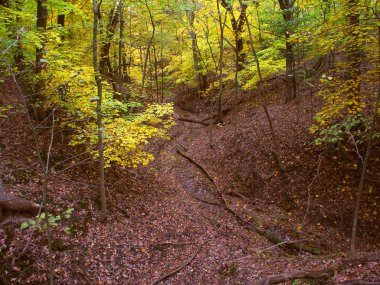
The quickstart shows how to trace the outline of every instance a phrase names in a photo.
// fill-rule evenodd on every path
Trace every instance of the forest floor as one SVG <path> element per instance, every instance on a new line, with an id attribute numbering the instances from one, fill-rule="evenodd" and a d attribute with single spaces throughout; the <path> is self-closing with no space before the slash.
<path id="1" fill-rule="evenodd" d="M 358 181 L 358 162 L 354 154 L 312 149 L 307 144 L 311 139 L 308 131 L 316 104 L 306 92 L 297 102 L 285 104 L 275 98 L 267 107 L 273 124 L 274 134 L 270 131 L 268 119 L 260 103 L 250 94 L 226 114 L 223 125 L 206 126 L 182 121 L 179 118 L 204 118 L 209 115 L 204 108 L 202 113 L 187 112 L 176 105 L 175 113 L 176 126 L 171 129 L 171 141 L 156 141 L 147 148 L 157 157 L 151 165 L 135 170 L 126 170 L 113 167 L 106 172 L 109 209 L 105 223 L 99 223 L 99 207 L 96 182 L 96 164 L 89 163 L 71 167 L 71 162 L 54 172 L 48 183 L 49 209 L 54 216 L 61 215 L 61 219 L 52 227 L 54 278 L 57 284 L 249 284 L 271 275 L 298 270 L 316 271 L 332 267 L 347 258 L 355 187 Z M 43 175 L 38 164 L 27 122 L 10 82 L 0 95 L 3 105 L 13 106 L 0 121 L 0 169 L 9 192 L 37 202 L 41 199 Z M 22 229 L 12 224 L 2 222 L 0 230 L 0 284 L 44 284 L 48 275 L 48 251 L 45 230 Z M 379 188 L 376 179 L 380 170 L 378 160 L 374 158 L 369 176 L 375 181 L 366 185 L 357 247 L 359 257 L 378 252 L 380 243 L 379 224 Z M 380 283 L 380 262 L 371 262 L 337 272 L 329 282 L 335 284 L 356 280 Z M 53 164 L 73 154 L 65 145 L 67 139 L 65 131 L 57 130 L 53 147 Z M 49 129 L 40 133 L 40 144 L 47 150 L 50 134 Z M 296 244 L 311 249 L 314 254 L 298 249 L 284 248 L 286 244 Z M 279 156 L 287 171 L 281 174 L 273 154 Z M 279 246 L 259 231 L 280 239 Z M 66 219 L 64 212 L 70 208 L 74 208 L 72 215 Z M 281 97 L 281 85 L 271 91 Z M 64 227 L 70 227 L 71 235 L 64 234 Z M 375 146 L 374 157 L 378 157 L 379 147 Z"/>

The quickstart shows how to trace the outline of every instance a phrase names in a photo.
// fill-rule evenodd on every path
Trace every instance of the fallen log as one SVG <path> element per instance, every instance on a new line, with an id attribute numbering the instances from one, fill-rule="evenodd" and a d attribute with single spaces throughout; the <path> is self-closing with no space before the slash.
<path id="1" fill-rule="evenodd" d="M 305 279 L 325 281 L 329 279 L 338 273 L 346 269 L 365 263 L 371 262 L 375 262 L 380 260 L 380 254 L 378 253 L 371 256 L 342 261 L 340 265 L 337 266 L 318 271 L 297 271 L 287 272 L 259 280 L 253 283 L 253 285 L 268 285 L 282 283 L 289 281 L 292 281 L 298 279 Z"/>
<path id="2" fill-rule="evenodd" d="M 2 180 L 0 180 L 0 212 L 2 209 L 5 210 L 13 211 L 17 212 L 28 213 L 33 215 L 37 215 L 40 209 L 40 205 L 29 200 L 22 198 L 17 197 L 11 194 L 6 193 L 5 190 Z"/>

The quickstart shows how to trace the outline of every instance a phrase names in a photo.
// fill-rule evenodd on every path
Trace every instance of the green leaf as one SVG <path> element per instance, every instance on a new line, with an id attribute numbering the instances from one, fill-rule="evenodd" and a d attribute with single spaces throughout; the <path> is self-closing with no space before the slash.
<path id="1" fill-rule="evenodd" d="M 29 223 L 27 222 L 23 222 L 20 227 L 20 229 L 24 229 L 29 227 Z"/>
<path id="2" fill-rule="evenodd" d="M 65 234 L 70 235 L 72 234 L 71 230 L 73 230 L 69 227 L 65 227 L 64 230 Z"/>

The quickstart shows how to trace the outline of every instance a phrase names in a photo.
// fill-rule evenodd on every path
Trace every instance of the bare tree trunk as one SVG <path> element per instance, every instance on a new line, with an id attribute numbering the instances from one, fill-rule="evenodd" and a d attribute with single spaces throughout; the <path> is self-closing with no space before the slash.
<path id="1" fill-rule="evenodd" d="M 259 10 L 258 12 L 259 2 L 256 2 L 255 5 L 256 14 L 258 23 L 259 40 L 260 44 L 264 43 L 263 42 L 262 34 L 261 23 L 259 16 Z"/>
<path id="2" fill-rule="evenodd" d="M 37 29 L 42 35 L 42 39 L 41 46 L 36 48 L 36 58 L 35 63 L 36 61 L 35 74 L 37 75 L 41 73 L 46 67 L 46 65 L 43 60 L 43 55 L 45 48 L 46 41 L 44 33 L 46 32 L 47 22 L 47 4 L 46 0 L 37 0 Z M 46 116 L 45 108 L 44 104 L 46 100 L 45 96 L 42 93 L 44 87 L 44 83 L 40 78 L 35 85 L 35 94 L 30 102 L 34 105 L 30 108 L 35 110 L 35 117 L 39 120 L 43 120 Z"/>
<path id="3" fill-rule="evenodd" d="M 378 85 L 378 91 L 373 112 L 371 127 L 369 133 L 368 143 L 364 160 L 362 167 L 361 176 L 358 189 L 356 195 L 355 211 L 354 212 L 352 232 L 351 236 L 350 255 L 351 257 L 355 256 L 356 252 L 356 246 L 357 226 L 359 215 L 361 199 L 367 169 L 370 158 L 373 138 L 374 131 L 375 127 L 375 123 L 377 119 L 378 110 L 379 106 L 380 94 L 380 83 Z M 377 27 L 378 35 L 379 58 L 380 60 L 380 26 Z M 376 15 L 379 20 L 380 18 L 380 14 L 376 11 Z M 380 82 L 380 77 L 378 81 Z"/>
<path id="4" fill-rule="evenodd" d="M 200 56 L 197 45 L 197 36 L 195 32 L 194 27 L 195 14 L 194 10 L 188 10 L 187 13 L 187 17 L 189 22 L 189 26 L 188 31 L 190 36 L 192 47 L 193 58 L 194 64 L 194 68 L 196 75 L 196 77 L 198 93 L 200 96 L 200 92 L 205 90 L 207 86 L 207 82 L 206 77 L 205 75 L 201 73 L 201 69 L 199 61 L 200 61 Z M 194 5 L 194 0 L 193 3 Z"/>
<path id="5" fill-rule="evenodd" d="M 164 70 L 163 53 L 163 49 L 165 48 L 161 47 L 160 54 L 160 59 L 161 75 L 161 103 L 163 103 L 164 99 Z"/>
<path id="6" fill-rule="evenodd" d="M 354 113 L 356 108 L 360 103 L 361 72 L 360 69 L 362 58 L 361 54 L 362 50 L 358 30 L 360 31 L 360 20 L 359 5 L 358 0 L 347 0 L 346 6 L 345 8 L 348 12 L 347 19 L 348 29 L 345 36 L 350 38 L 347 49 L 347 56 L 348 66 L 346 75 L 347 77 L 346 81 L 349 88 L 348 100 L 354 104 L 349 105 L 351 109 Z"/>
<path id="7" fill-rule="evenodd" d="M 222 101 L 223 83 L 223 64 L 224 44 L 224 30 L 227 12 L 226 11 L 225 17 L 223 22 L 222 19 L 219 0 L 217 0 L 218 22 L 219 22 L 220 34 L 220 46 L 219 67 L 219 95 L 217 109 L 217 123 L 223 123 Z"/>
<path id="8" fill-rule="evenodd" d="M 52 121 L 51 134 L 51 138 L 47 154 L 46 163 L 44 172 L 43 195 L 42 202 L 45 213 L 45 222 L 47 231 L 48 239 L 48 248 L 49 270 L 49 284 L 52 285 L 54 284 L 53 258 L 52 247 L 52 235 L 49 218 L 49 214 L 47 206 L 48 185 L 49 175 L 50 167 L 49 169 L 51 151 L 54 139 L 55 124 L 55 110 L 53 110 L 52 113 Z"/>
<path id="9" fill-rule="evenodd" d="M 97 85 L 97 96 L 98 94 L 97 103 L 97 112 L 98 142 L 99 164 L 99 187 L 101 202 L 101 219 L 103 220 L 105 219 L 107 206 L 106 204 L 105 185 L 104 161 L 103 142 L 103 135 L 102 131 L 103 127 L 101 106 L 102 108 L 102 84 L 99 72 L 98 55 L 97 56 L 98 48 L 98 27 L 99 13 L 99 9 L 97 5 L 97 0 L 93 0 L 94 21 L 93 32 L 93 60 L 95 76 L 95 80 Z"/>
<path id="10" fill-rule="evenodd" d="M 110 12 L 108 18 L 109 21 L 105 32 L 106 34 L 106 39 L 105 43 L 101 45 L 100 51 L 100 55 L 99 66 L 100 73 L 104 78 L 109 80 L 112 86 L 114 92 L 118 92 L 117 80 L 114 76 L 111 63 L 110 56 L 111 43 L 115 33 L 119 19 L 119 11 L 120 13 L 119 1 L 116 1 L 114 8 Z"/>
<path id="11" fill-rule="evenodd" d="M 147 2 L 145 2 L 145 5 L 147 8 L 152 26 L 152 34 L 147 45 L 147 51 L 145 55 L 145 58 L 143 68 L 142 81 L 140 91 L 140 100 L 142 100 L 142 99 L 144 88 L 145 83 L 147 66 L 149 58 L 150 50 L 150 48 L 153 42 L 155 35 L 155 30 L 156 28 L 154 19 L 149 6 Z"/>
<path id="12" fill-rule="evenodd" d="M 234 32 L 235 41 L 236 65 L 236 72 L 237 72 L 241 71 L 244 67 L 244 63 L 246 58 L 246 56 L 243 52 L 244 44 L 244 40 L 242 36 L 240 35 L 242 34 L 245 23 L 246 16 L 247 4 L 241 1 L 240 4 L 240 14 L 238 18 L 239 19 L 236 19 L 234 13 L 233 8 L 230 3 L 226 0 L 221 0 L 221 5 L 230 13 L 232 28 Z"/>
<path id="13" fill-rule="evenodd" d="M 158 62 L 156 48 L 155 44 L 153 44 L 153 53 L 154 59 L 153 57 L 154 63 L 153 62 L 154 68 L 154 77 L 156 93 L 156 101 L 159 102 L 159 91 L 158 74 Z"/>
<path id="14" fill-rule="evenodd" d="M 119 51 L 118 58 L 118 90 L 120 94 L 121 100 L 123 97 L 123 76 L 122 72 L 123 54 L 123 27 L 124 23 L 123 16 L 123 0 L 119 0 L 119 6 L 120 10 L 119 17 L 120 15 L 119 26 L 119 40 L 118 53 Z"/>
<path id="15" fill-rule="evenodd" d="M 285 35 L 286 47 L 285 51 L 286 67 L 286 84 L 287 90 L 286 94 L 285 101 L 288 102 L 297 97 L 297 93 L 295 81 L 296 81 L 295 76 L 294 69 L 294 57 L 293 44 L 289 40 L 292 33 L 291 29 L 288 25 L 293 21 L 293 14 L 292 9 L 296 0 L 279 0 L 280 7 L 282 11 L 283 18 L 287 26 L 285 30 Z"/>
<path id="16" fill-rule="evenodd" d="M 261 71 L 260 66 L 260 64 L 257 55 L 256 50 L 253 43 L 253 38 L 251 30 L 249 21 L 247 16 L 245 12 L 245 20 L 247 27 L 249 35 L 250 43 L 251 50 L 254 56 L 258 73 L 260 82 L 263 80 Z M 242 0 L 239 0 L 240 5 L 242 5 Z"/>

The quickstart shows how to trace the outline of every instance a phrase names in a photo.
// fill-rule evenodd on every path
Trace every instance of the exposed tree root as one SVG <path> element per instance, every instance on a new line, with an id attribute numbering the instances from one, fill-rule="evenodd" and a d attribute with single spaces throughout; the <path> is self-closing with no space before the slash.
<path id="1" fill-rule="evenodd" d="M 196 166 L 206 175 L 213 184 L 217 192 L 221 202 L 210 201 L 202 199 L 190 193 L 189 194 L 196 199 L 204 203 L 212 205 L 221 207 L 234 216 L 234 217 L 242 226 L 248 230 L 253 230 L 258 234 L 264 237 L 269 241 L 275 244 L 280 244 L 284 247 L 293 250 L 302 251 L 310 253 L 314 255 L 320 255 L 325 253 L 319 248 L 316 248 L 303 245 L 299 243 L 294 243 L 294 241 L 288 241 L 284 240 L 276 235 L 273 231 L 257 226 L 257 222 L 254 221 L 254 223 L 247 221 L 240 215 L 234 210 L 230 207 L 220 191 L 219 190 L 214 180 L 204 167 L 187 154 L 177 148 L 178 153 Z"/>
<path id="2" fill-rule="evenodd" d="M 356 266 L 365 263 L 372 262 L 380 260 L 380 254 L 378 253 L 371 256 L 354 259 L 348 260 L 343 261 L 340 265 L 333 267 L 328 268 L 320 271 L 298 271 L 288 272 L 276 275 L 263 279 L 256 281 L 253 285 L 268 285 L 281 283 L 298 279 L 324 280 L 328 280 L 336 274 L 348 268 Z M 352 283 L 355 284 L 363 284 L 361 283 Z"/>
<path id="3" fill-rule="evenodd" d="M 156 285 L 174 275 L 178 272 L 180 271 L 191 263 L 204 245 L 210 241 L 211 240 L 206 240 L 208 241 L 203 242 L 191 256 L 188 260 L 183 263 L 178 267 L 174 269 L 168 273 L 161 277 L 155 281 L 152 282 L 151 285 Z"/>

